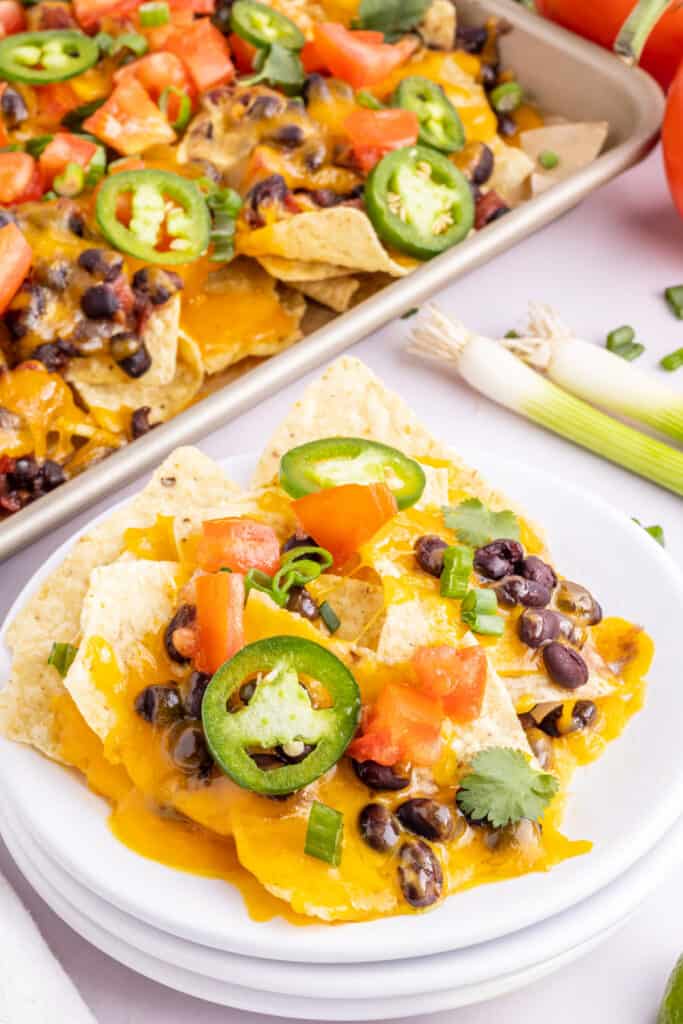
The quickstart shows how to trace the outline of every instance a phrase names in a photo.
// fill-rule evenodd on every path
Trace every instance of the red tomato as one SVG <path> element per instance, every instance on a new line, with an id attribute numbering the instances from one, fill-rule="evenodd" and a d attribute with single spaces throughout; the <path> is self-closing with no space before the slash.
<path id="1" fill-rule="evenodd" d="M 13 34 L 24 31 L 27 23 L 24 8 L 15 0 L 0 0 L 0 38 Z"/>
<path id="2" fill-rule="evenodd" d="M 119 82 L 106 102 L 82 124 L 84 131 L 93 134 L 124 155 L 137 154 L 153 145 L 174 142 L 175 134 L 158 107 L 135 77 L 131 77 Z"/>
<path id="3" fill-rule="evenodd" d="M 46 187 L 52 184 L 53 179 L 64 170 L 68 163 L 73 162 L 85 169 L 96 152 L 98 147 L 90 141 L 66 132 L 58 132 L 42 152 L 39 159 L 39 164 Z"/>
<path id="4" fill-rule="evenodd" d="M 245 593 L 243 576 L 236 573 L 218 573 L 199 576 L 195 582 L 196 608 L 196 619 L 198 634 L 198 648 L 195 660 L 196 667 L 199 671 L 212 674 L 244 645 L 243 614 Z"/>
<path id="5" fill-rule="evenodd" d="M 382 41 L 381 33 L 354 32 L 337 23 L 326 22 L 314 25 L 314 51 L 309 51 L 309 57 L 320 62 L 320 66 L 356 88 L 374 85 L 386 78 L 394 69 L 406 61 L 415 51 L 417 44 L 415 37 L 407 36 L 396 44 L 387 44 Z"/>
<path id="6" fill-rule="evenodd" d="M 398 108 L 378 111 L 359 108 L 351 113 L 344 123 L 344 129 L 350 140 L 356 161 L 364 172 L 368 173 L 384 155 L 394 149 L 414 145 L 417 141 L 419 130 L 419 120 L 414 112 Z"/>
<path id="7" fill-rule="evenodd" d="M 16 293 L 19 289 L 29 271 L 32 260 L 32 251 L 24 235 L 12 221 L 0 228 L 0 314 L 4 313 Z"/>
<path id="8" fill-rule="evenodd" d="M 244 573 L 253 568 L 273 576 L 280 564 L 280 546 L 276 532 L 269 526 L 252 520 L 233 518 L 205 521 L 202 525 L 202 533 L 197 552 L 197 564 L 206 571 L 215 572 L 224 567 Z"/>
<path id="9" fill-rule="evenodd" d="M 30 190 L 34 180 L 36 169 L 36 164 L 32 156 L 23 152 L 5 152 L 0 154 L 0 204 L 11 204 L 23 201 L 26 193 Z"/>
<path id="10" fill-rule="evenodd" d="M 444 645 L 418 648 L 413 657 L 413 665 L 421 690 L 429 696 L 440 699 L 444 709 L 451 719 L 461 722 L 467 722 L 479 717 L 486 685 L 487 663 L 485 652 L 478 646 L 456 648 Z"/>
<path id="11" fill-rule="evenodd" d="M 332 553 L 337 567 L 341 566 L 397 512 L 397 505 L 393 493 L 385 484 L 374 484 L 367 486 L 356 484 L 346 484 L 307 495 L 293 502 L 293 510 L 305 533 L 315 538 L 317 543 Z"/>
<path id="12" fill-rule="evenodd" d="M 234 78 L 234 71 L 226 39 L 207 17 L 196 20 L 189 26 L 172 31 L 165 43 L 164 48 L 177 55 L 183 62 L 199 93 L 230 81 Z"/>
<path id="13" fill-rule="evenodd" d="M 674 202 L 679 212 L 683 217 L 683 64 L 673 81 L 668 95 L 665 115 L 662 127 L 662 141 L 665 165 L 670 191 Z"/>
<path id="14" fill-rule="evenodd" d="M 536 6 L 540 13 L 583 36 L 611 49 L 622 26 L 635 7 L 635 0 L 537 0 Z M 649 38 L 640 63 L 667 89 L 675 74 L 683 53 L 683 6 L 674 3 L 670 9 L 662 15 Z"/>
<path id="15" fill-rule="evenodd" d="M 133 77 L 142 85 L 156 103 L 166 87 L 173 86 L 184 92 L 193 92 L 192 87 L 183 63 L 178 56 L 169 52 L 160 51 L 151 53 L 120 68 L 114 75 L 114 81 L 118 83 Z"/>
<path id="16" fill-rule="evenodd" d="M 257 48 L 234 33 L 230 35 L 228 40 L 234 61 L 238 70 L 242 74 L 250 74 L 254 69 L 254 59 L 257 53 Z"/>
<path id="17" fill-rule="evenodd" d="M 423 766 L 432 765 L 439 759 L 441 748 L 440 736 L 443 714 L 439 702 L 410 687 L 389 683 L 381 692 L 367 718 L 362 735 L 354 740 L 348 748 L 348 753 L 357 760 L 372 760 L 384 765 L 391 765 L 404 761 Z"/>
<path id="18" fill-rule="evenodd" d="M 110 17 L 118 19 L 123 19 L 138 8 L 140 0 L 73 0 L 74 13 L 78 22 L 85 31 L 96 31 L 104 18 Z"/>
<path id="19" fill-rule="evenodd" d="M 37 102 L 40 121 L 51 128 L 60 122 L 66 113 L 78 106 L 81 101 L 71 86 L 69 82 L 56 82 L 48 85 L 33 87 Z"/>

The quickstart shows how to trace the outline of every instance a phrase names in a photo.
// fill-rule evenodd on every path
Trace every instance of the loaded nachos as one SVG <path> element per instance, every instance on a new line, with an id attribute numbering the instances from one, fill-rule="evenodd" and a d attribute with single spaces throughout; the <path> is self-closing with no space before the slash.
<path id="1" fill-rule="evenodd" d="M 597 757 L 642 705 L 653 645 L 643 630 L 621 619 L 605 618 L 595 595 L 555 567 L 541 530 L 426 431 L 403 403 L 355 359 L 342 358 L 308 389 L 269 442 L 247 491 L 230 482 L 219 467 L 193 448 L 171 454 L 142 493 L 82 536 L 9 627 L 6 638 L 13 655 L 11 677 L 0 697 L 2 733 L 82 772 L 89 787 L 112 802 L 111 829 L 121 841 L 148 858 L 235 883 L 254 917 L 352 921 L 423 910 L 466 888 L 543 869 L 590 850 L 590 842 L 563 837 L 561 820 L 572 772 Z"/>
<path id="2" fill-rule="evenodd" d="M 490 223 L 517 204 L 596 158 L 606 138 L 606 124 L 558 124 L 537 110 L 497 51 L 502 25 L 467 25 L 449 0 L 415 0 L 410 5 L 376 0 L 278 0 L 270 5 L 251 0 L 43 0 L 24 7 L 16 0 L 3 0 L 0 10 L 0 517 L 11 514 L 252 366 L 255 360 L 280 352 L 322 322 L 322 310 L 339 313 Z"/>

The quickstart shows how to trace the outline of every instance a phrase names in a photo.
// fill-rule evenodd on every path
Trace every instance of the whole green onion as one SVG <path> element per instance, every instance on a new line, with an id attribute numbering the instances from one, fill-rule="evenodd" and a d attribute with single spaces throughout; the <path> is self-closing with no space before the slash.
<path id="1" fill-rule="evenodd" d="M 532 369 L 500 343 L 473 333 L 456 321 L 450 319 L 431 306 L 429 312 L 412 334 L 412 350 L 425 357 L 451 363 L 469 384 L 484 395 L 540 425 L 678 494 L 683 495 L 683 453 L 600 412 Z M 650 385 L 650 395 L 667 393 L 667 400 L 661 399 L 659 409 L 642 408 L 638 394 L 615 392 L 614 377 L 619 375 L 631 385 L 633 373 L 650 381 L 649 377 L 604 349 L 584 343 L 602 360 L 608 360 L 611 377 L 596 375 L 574 358 L 566 374 L 577 391 L 601 396 L 603 405 L 627 404 L 645 422 L 683 438 L 683 399 L 658 384 Z M 579 343 L 572 339 L 569 345 L 558 346 L 558 353 Z M 523 340 L 509 339 L 505 345 L 521 345 Z"/>

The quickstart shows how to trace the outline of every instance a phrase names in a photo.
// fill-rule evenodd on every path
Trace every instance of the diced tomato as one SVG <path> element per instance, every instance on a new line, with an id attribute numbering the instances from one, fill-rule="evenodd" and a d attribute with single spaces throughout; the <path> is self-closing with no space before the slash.
<path id="1" fill-rule="evenodd" d="M 151 53 L 120 68 L 114 75 L 114 81 L 118 83 L 134 77 L 145 89 L 156 103 L 166 87 L 173 86 L 186 93 L 192 93 L 193 89 L 183 63 L 174 53 L 161 51 Z"/>
<path id="2" fill-rule="evenodd" d="M 0 0 L 0 38 L 23 31 L 26 27 L 26 17 L 24 9 L 20 3 L 15 0 Z"/>
<path id="3" fill-rule="evenodd" d="M 76 18 L 83 29 L 87 31 L 97 30 L 102 20 L 108 17 L 123 19 L 130 14 L 138 7 L 140 0 L 73 0 L 74 11 Z"/>
<path id="4" fill-rule="evenodd" d="M 467 722 L 479 717 L 485 691 L 487 674 L 487 662 L 485 652 L 478 646 L 456 648 L 445 645 L 418 648 L 413 657 L 413 665 L 421 690 L 430 697 L 441 699 L 443 707 L 448 716 L 458 722 Z"/>
<path id="5" fill-rule="evenodd" d="M 105 103 L 83 123 L 84 131 L 90 132 L 124 155 L 129 155 L 143 151 L 151 146 L 175 141 L 175 134 L 158 107 L 135 77 L 129 77 L 120 82 Z"/>
<path id="6" fill-rule="evenodd" d="M 233 32 L 229 37 L 229 46 L 237 68 L 241 74 L 250 74 L 254 69 L 254 59 L 257 53 L 257 48 Z"/>
<path id="7" fill-rule="evenodd" d="M 359 108 L 351 113 L 344 123 L 344 129 L 350 140 L 356 161 L 364 172 L 368 173 L 384 155 L 394 149 L 414 145 L 417 141 L 419 130 L 419 121 L 417 115 L 412 111 L 401 109 L 374 110 Z"/>
<path id="8" fill-rule="evenodd" d="M 4 312 L 19 289 L 29 271 L 32 260 L 32 250 L 24 235 L 12 221 L 0 228 L 0 315 Z"/>
<path id="9" fill-rule="evenodd" d="M 26 193 L 30 191 L 34 180 L 36 169 L 36 164 L 32 156 L 23 152 L 5 152 L 0 154 L 0 204 L 13 204 L 24 200 Z"/>
<path id="10" fill-rule="evenodd" d="M 194 664 L 199 671 L 213 674 L 221 665 L 244 645 L 243 613 L 245 592 L 243 575 L 235 573 L 220 572 L 200 576 L 195 580 L 196 618 L 198 633 L 198 648 Z"/>
<path id="11" fill-rule="evenodd" d="M 61 121 L 65 114 L 79 105 L 81 101 L 69 82 L 57 82 L 42 86 L 35 86 L 34 91 L 37 101 L 39 119 L 41 124 L 51 127 Z"/>
<path id="12" fill-rule="evenodd" d="M 229 51 L 227 40 L 209 18 L 202 17 L 194 21 L 191 25 L 174 30 L 166 40 L 163 48 L 177 55 L 183 62 L 197 90 L 201 92 L 232 80 L 235 74 Z"/>
<path id="13" fill-rule="evenodd" d="M 39 164 L 46 187 L 50 186 L 54 178 L 64 170 L 68 163 L 75 163 L 83 168 L 87 167 L 90 161 L 97 151 L 97 145 L 86 139 L 79 137 L 67 132 L 58 132 L 42 152 L 39 159 Z"/>
<path id="14" fill-rule="evenodd" d="M 280 563 L 280 545 L 275 531 L 269 526 L 252 520 L 236 518 L 226 518 L 207 521 L 202 524 L 202 534 L 197 551 L 197 564 L 207 572 L 216 572 L 221 568 L 226 567 L 236 572 L 246 573 L 250 569 L 257 569 L 272 576 L 276 572 Z"/>
<path id="15" fill-rule="evenodd" d="M 341 566 L 397 512 L 397 505 L 393 493 L 385 484 L 360 485 L 356 484 L 346 484 L 307 495 L 293 502 L 293 511 L 305 532 L 316 539 L 317 543 L 331 552 L 337 567 Z"/>
<path id="16" fill-rule="evenodd" d="M 73 14 L 71 5 L 58 0 L 41 0 L 41 2 L 30 6 L 27 16 L 27 26 L 30 31 L 36 31 L 59 30 L 69 28 L 78 28 L 78 24 Z"/>
<path id="17" fill-rule="evenodd" d="M 443 712 L 439 702 L 410 687 L 389 682 L 382 691 L 367 716 L 362 735 L 354 740 L 348 748 L 348 753 L 357 760 L 372 760 L 384 765 L 391 765 L 401 762 L 411 762 L 416 765 L 426 766 L 434 764 L 439 758 L 441 750 L 441 728 L 443 720 Z"/>
<path id="18" fill-rule="evenodd" d="M 394 45 L 385 43 L 380 33 L 361 32 L 347 29 L 339 23 L 324 22 L 314 25 L 314 49 L 310 50 L 307 58 L 318 64 L 318 69 L 323 68 L 356 88 L 374 85 L 381 81 L 411 56 L 418 45 L 414 37 L 407 36 Z"/>
<path id="19" fill-rule="evenodd" d="M 307 74 L 328 70 L 327 66 L 320 52 L 316 46 L 315 40 L 308 40 L 301 51 L 301 59 L 305 70 Z M 354 30 L 353 34 L 356 41 L 363 42 L 370 44 L 380 44 L 384 42 L 384 36 L 382 32 L 367 30 Z"/>

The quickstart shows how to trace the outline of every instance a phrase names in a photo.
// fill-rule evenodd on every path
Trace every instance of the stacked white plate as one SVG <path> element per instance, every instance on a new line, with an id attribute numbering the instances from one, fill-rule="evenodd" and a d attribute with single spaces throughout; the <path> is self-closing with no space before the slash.
<path id="1" fill-rule="evenodd" d="M 43 898 L 70 926 L 105 952 L 143 974 L 189 994 L 242 1009 L 312 1020 L 371 1020 L 422 1014 L 494 997 L 552 972 L 608 937 L 682 857 L 683 845 L 683 763 L 679 751 L 683 704 L 676 625 L 683 607 L 683 578 L 664 551 L 625 515 L 555 478 L 479 453 L 472 454 L 492 483 L 507 491 L 547 528 L 557 565 L 594 592 L 608 612 L 645 624 L 658 646 L 646 706 L 600 760 L 576 775 L 565 821 L 568 836 L 593 840 L 593 851 L 543 874 L 534 874 L 458 894 L 430 913 L 331 928 L 320 923 L 298 929 L 279 919 L 260 924 L 250 919 L 238 892 L 225 883 L 175 871 L 139 856 L 120 844 L 108 830 L 108 805 L 85 788 L 79 778 L 22 746 L 0 742 L 0 772 L 3 778 L 0 831 L 20 870 Z M 60 549 L 18 598 L 10 618 L 65 552 Z M 232 459 L 225 467 L 234 477 L 245 480 L 254 460 Z M 0 671 L 4 676 L 9 652 L 1 649 Z"/>

